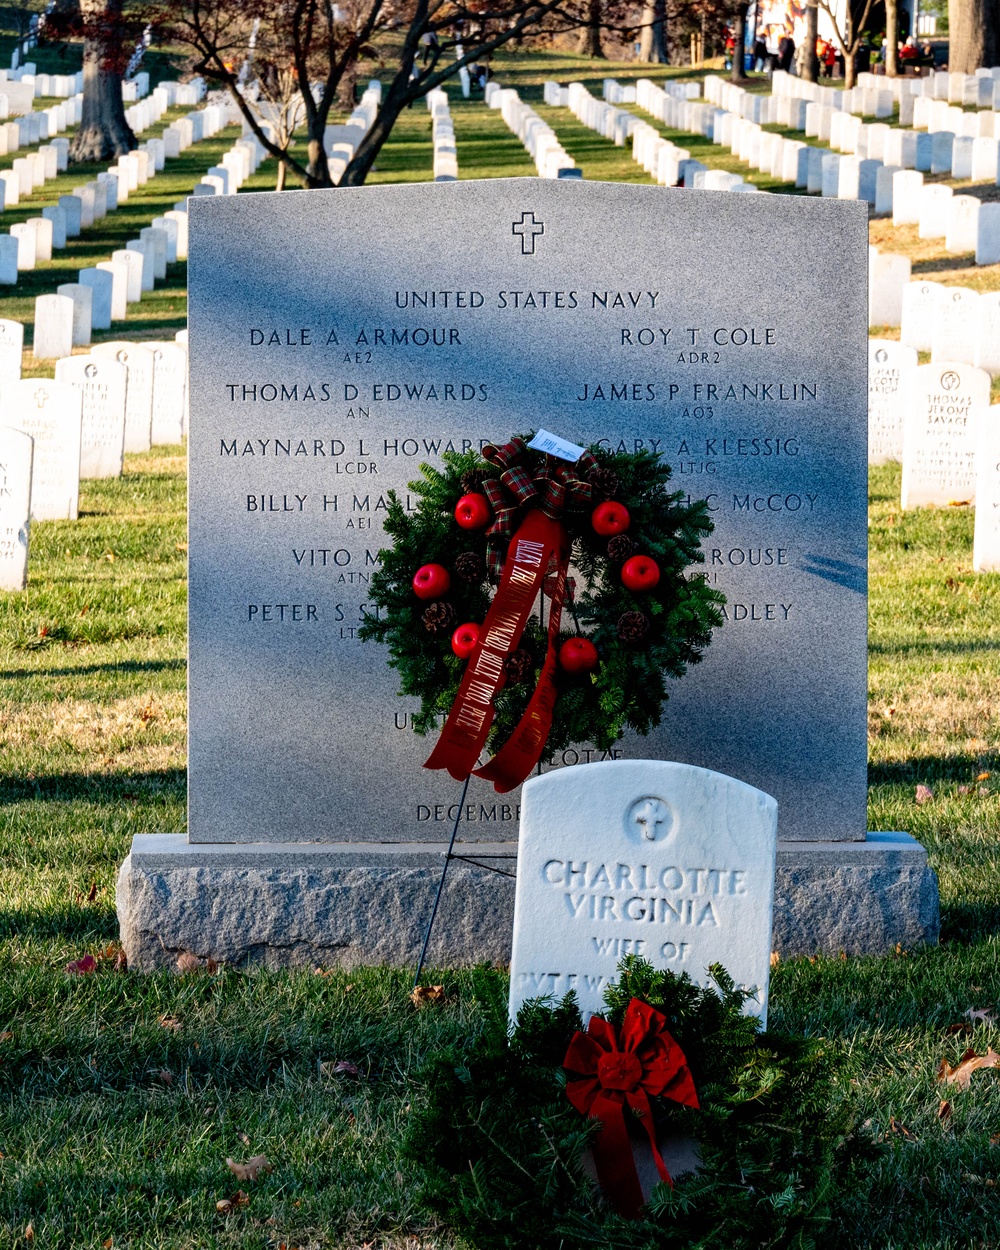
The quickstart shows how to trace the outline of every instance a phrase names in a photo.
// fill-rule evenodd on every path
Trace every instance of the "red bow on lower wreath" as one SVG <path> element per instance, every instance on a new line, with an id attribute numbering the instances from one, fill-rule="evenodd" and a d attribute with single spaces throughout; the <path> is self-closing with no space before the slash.
<path id="1" fill-rule="evenodd" d="M 603 1127 L 591 1146 L 598 1179 L 605 1197 L 620 1214 L 635 1219 L 644 1201 L 625 1120 L 625 1105 L 638 1114 L 649 1139 L 653 1158 L 662 1181 L 673 1184 L 657 1146 L 650 1096 L 661 1097 L 698 1109 L 699 1103 L 685 1055 L 666 1027 L 666 1017 L 635 997 L 628 1005 L 619 1038 L 613 1025 L 598 1016 L 591 1017 L 586 1034 L 577 1031 L 569 1044 L 563 1063 L 568 1075 L 566 1090 L 569 1100 L 579 1112 L 601 1121 Z"/>
<path id="2" fill-rule="evenodd" d="M 495 514 L 488 535 L 488 558 L 491 569 L 503 574 L 441 735 L 424 767 L 447 770 L 458 781 L 473 773 L 493 783 L 496 791 L 504 794 L 524 781 L 541 757 L 551 726 L 556 694 L 557 645 L 571 546 L 562 517 L 567 506 L 588 507 L 592 486 L 580 476 L 598 465 L 590 452 L 584 452 L 577 464 L 557 463 L 551 456 L 536 470 L 528 469 L 527 446 L 519 437 L 500 447 L 487 446 L 482 453 L 498 474 L 482 485 Z M 506 681 L 505 660 L 517 647 L 537 595 L 544 586 L 551 599 L 546 654 L 538 684 L 516 729 L 494 758 L 477 770 L 476 765 L 488 737 L 494 714 L 494 700 Z M 515 516 L 524 508 L 528 510 L 514 532 Z"/>

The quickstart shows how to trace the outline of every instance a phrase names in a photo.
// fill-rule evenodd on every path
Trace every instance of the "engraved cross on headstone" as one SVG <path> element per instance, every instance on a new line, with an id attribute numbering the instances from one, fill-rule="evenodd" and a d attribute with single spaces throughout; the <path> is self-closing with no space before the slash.
<path id="1" fill-rule="evenodd" d="M 40 409 L 44 408 L 49 397 L 47 392 L 42 386 L 34 392 L 33 397 L 36 403 L 36 407 Z"/>
<path id="2" fill-rule="evenodd" d="M 535 237 L 544 233 L 544 223 L 536 220 L 533 212 L 522 212 L 520 221 L 512 223 L 512 231 L 514 235 L 520 236 L 521 242 L 522 255 L 535 255 Z"/>
<path id="3" fill-rule="evenodd" d="M 634 821 L 642 828 L 642 835 L 645 840 L 655 841 L 657 837 L 658 827 L 665 823 L 665 817 L 663 813 L 663 804 L 656 800 L 650 799 L 634 814 Z"/>

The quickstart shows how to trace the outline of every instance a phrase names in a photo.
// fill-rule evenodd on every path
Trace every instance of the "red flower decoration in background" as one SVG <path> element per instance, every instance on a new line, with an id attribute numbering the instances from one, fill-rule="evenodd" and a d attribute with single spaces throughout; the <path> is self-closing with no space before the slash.
<path id="1" fill-rule="evenodd" d="M 698 1109 L 699 1103 L 685 1055 L 666 1027 L 666 1017 L 642 1001 L 633 997 L 627 1009 L 619 1036 L 612 1025 L 599 1016 L 591 1017 L 586 1034 L 577 1031 L 569 1044 L 563 1064 L 568 1075 L 566 1091 L 571 1104 L 581 1113 L 601 1121 L 602 1129 L 593 1142 L 594 1162 L 603 1193 L 619 1213 L 635 1219 L 644 1202 L 623 1112 L 627 1104 L 638 1115 L 649 1139 L 654 1161 L 662 1181 L 672 1182 L 657 1146 L 650 1096 L 664 1098 Z"/>

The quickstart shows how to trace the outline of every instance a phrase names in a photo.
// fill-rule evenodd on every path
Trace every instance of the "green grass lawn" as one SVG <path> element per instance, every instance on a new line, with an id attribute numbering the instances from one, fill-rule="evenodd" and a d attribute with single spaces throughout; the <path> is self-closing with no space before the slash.
<path id="1" fill-rule="evenodd" d="M 397 1155 L 420 1060 L 444 1040 L 464 1038 L 504 1005 L 504 972 L 441 973 L 450 1001 L 418 1012 L 408 1003 L 406 971 L 371 970 L 345 974 L 222 971 L 139 976 L 115 969 L 114 881 L 134 832 L 185 828 L 185 474 L 181 448 L 166 448 L 128 460 L 122 480 L 84 484 L 79 522 L 35 526 L 29 591 L 0 596 L 3 689 L 0 782 L 0 1245 L 127 1247 L 456 1246 L 444 1230 L 427 1229 Z M 942 886 L 942 945 L 878 958 L 783 960 L 772 981 L 772 1026 L 823 1037 L 840 1055 L 856 1101 L 858 1130 L 875 1151 L 861 1188 L 843 1193 L 831 1245 L 952 1248 L 1000 1241 L 1000 1192 L 988 1183 L 1000 1163 L 1000 1082 L 993 1071 L 978 1074 L 942 1126 L 935 1076 L 939 1060 L 1000 1042 L 1000 1030 L 986 1023 L 967 1036 L 949 1032 L 969 1008 L 995 1008 L 1000 1000 L 997 934 L 1000 923 L 1000 673 L 1000 577 L 971 575 L 971 514 L 967 508 L 900 514 L 898 466 L 873 470 L 871 488 L 871 828 L 910 830 L 927 844 Z M 237 1182 L 225 1164 L 266 1153 L 275 1171 L 252 1184 Z M 66 974 L 66 962 L 111 949 L 91 977 Z M 221 1215 L 215 1205 L 242 1187 L 250 1204 Z M 341 1058 L 358 1065 L 358 1077 L 332 1072 Z M 918 782 L 934 789 L 931 803 L 915 804 Z"/>
<path id="2" fill-rule="evenodd" d="M 83 483 L 78 523 L 40 523 L 33 528 L 29 589 L 0 596 L 0 1243 L 15 1250 L 260 1248 L 462 1250 L 447 1230 L 428 1226 L 398 1156 L 420 1063 L 439 1044 L 469 1037 L 506 1005 L 503 970 L 437 974 L 449 990 L 446 1003 L 417 1010 L 409 1004 L 407 972 L 381 969 L 329 974 L 226 970 L 137 976 L 116 967 L 115 877 L 134 833 L 185 829 L 186 689 L 185 466 L 181 447 L 128 457 L 121 480 Z M 900 513 L 898 466 L 872 470 L 870 492 L 870 828 L 909 830 L 927 845 L 942 886 L 941 946 L 869 958 L 784 960 L 773 970 L 772 1026 L 823 1038 L 838 1055 L 855 1106 L 856 1132 L 871 1150 L 857 1185 L 839 1196 L 828 1244 L 882 1250 L 949 1250 L 1000 1245 L 1000 1075 L 978 1072 L 966 1093 L 948 1091 L 951 1115 L 939 1118 L 938 1062 L 1000 1043 L 993 1023 L 968 1024 L 966 1010 L 1000 1005 L 1000 576 L 971 574 L 972 512 L 962 508 Z M 188 150 L 119 211 L 0 297 L 0 314 L 31 322 L 34 298 L 110 253 L 185 193 L 237 136 L 234 128 Z M 636 78 L 647 69 L 547 52 L 498 57 L 494 68 L 547 118 L 588 176 L 649 182 L 629 154 L 540 102 L 543 80 L 580 78 L 598 95 L 602 77 Z M 532 174 L 531 159 L 499 115 L 451 90 L 461 178 Z M 373 183 L 431 178 L 430 116 L 421 104 L 406 112 L 377 160 Z M 186 321 L 184 266 L 102 338 L 170 335 Z M 693 135 L 663 131 L 712 167 L 746 169 Z M 264 1153 L 274 1168 L 253 1182 L 237 1180 L 225 1163 Z M 65 188 L 51 183 L 7 223 L 35 214 Z M 64 967 L 87 953 L 99 957 L 95 974 L 72 975 Z M 273 186 L 274 162 L 267 162 L 247 189 Z M 240 1189 L 250 1200 L 221 1212 L 216 1205 Z M 976 273 L 992 290 L 1000 286 L 1000 266 Z M 933 800 L 917 805 L 916 785 L 930 786 Z M 94 174 L 80 169 L 68 175 L 70 188 Z M 333 1071 L 337 1060 L 351 1061 L 358 1074 Z"/>

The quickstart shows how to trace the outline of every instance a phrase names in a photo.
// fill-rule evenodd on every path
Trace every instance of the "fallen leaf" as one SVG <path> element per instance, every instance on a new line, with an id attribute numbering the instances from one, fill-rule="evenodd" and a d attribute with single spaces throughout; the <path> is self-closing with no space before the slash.
<path id="1" fill-rule="evenodd" d="M 990 1139 L 990 1145 L 996 1145 L 1000 1144 L 1000 1135 L 993 1135 Z"/>
<path id="2" fill-rule="evenodd" d="M 250 1146 L 250 1138 L 246 1133 L 242 1132 L 238 1132 L 236 1135 L 241 1142 L 245 1145 Z"/>
<path id="3" fill-rule="evenodd" d="M 210 957 L 208 957 L 205 962 L 205 969 L 209 974 L 213 975 L 218 972 L 218 965 L 214 959 Z"/>
<path id="4" fill-rule="evenodd" d="M 334 1074 L 339 1074 L 355 1076 L 360 1075 L 360 1070 L 356 1064 L 348 1060 L 338 1060 L 333 1066 L 332 1070 Z"/>
<path id="5" fill-rule="evenodd" d="M 88 892 L 87 897 L 87 902 L 94 902 L 97 897 L 98 889 L 96 881 L 93 881 Z"/>
<path id="6" fill-rule="evenodd" d="M 29 1222 L 25 1228 L 24 1235 L 25 1240 L 29 1242 L 33 1242 L 35 1235 L 32 1222 Z"/>
<path id="7" fill-rule="evenodd" d="M 973 1032 L 973 1025 L 967 1021 L 950 1024 L 944 1031 L 946 1035 L 971 1035 Z"/>
<path id="8" fill-rule="evenodd" d="M 950 1102 L 946 1100 L 941 1100 L 939 1104 L 937 1115 L 941 1123 L 945 1124 L 951 1116 L 952 1110 L 952 1106 Z"/>
<path id="9" fill-rule="evenodd" d="M 915 793 L 915 802 L 919 805 L 932 801 L 934 797 L 933 790 L 926 785 L 921 783 L 916 786 Z"/>
<path id="10" fill-rule="evenodd" d="M 167 1069 L 162 1069 L 157 1074 L 158 1079 L 165 1085 L 169 1086 L 173 1084 L 175 1078 L 171 1070 Z"/>
<path id="11" fill-rule="evenodd" d="M 416 986 L 410 996 L 411 1001 L 417 1006 L 432 1002 L 436 1003 L 445 1001 L 446 997 L 443 985 L 435 985 L 431 986 Z"/>
<path id="12" fill-rule="evenodd" d="M 916 1139 L 910 1130 L 892 1115 L 889 1122 L 889 1132 L 898 1135 L 906 1140 L 913 1141 Z"/>
<path id="13" fill-rule="evenodd" d="M 178 543 L 175 546 L 176 551 L 185 552 L 188 550 L 188 543 Z"/>
<path id="14" fill-rule="evenodd" d="M 185 951 L 177 957 L 176 966 L 178 972 L 184 973 L 201 969 L 201 961 L 192 953 Z"/>
<path id="15" fill-rule="evenodd" d="M 989 771 L 983 771 L 977 775 L 976 780 L 977 782 L 981 782 L 986 780 L 990 778 L 991 774 Z"/>
<path id="16" fill-rule="evenodd" d="M 113 1236 L 110 1236 L 102 1242 L 103 1250 L 112 1250 L 114 1243 Z"/>
<path id="17" fill-rule="evenodd" d="M 78 960 L 72 961 L 66 965 L 65 970 L 67 973 L 77 975 L 87 975 L 93 973 L 97 966 L 97 962 L 93 955 L 87 954 Z"/>
<path id="18" fill-rule="evenodd" d="M 992 1026 L 998 1023 L 991 1009 L 975 1009 L 969 1008 L 965 1014 L 973 1023 L 984 1023 Z"/>
<path id="19" fill-rule="evenodd" d="M 14 1035 L 12 1031 L 6 1031 L 0 1034 L 0 1043 L 10 1041 L 12 1040 Z"/>
<path id="20" fill-rule="evenodd" d="M 898 958 L 907 957 L 909 953 L 903 946 L 901 942 L 897 942 L 896 946 L 894 950 L 894 955 Z"/>
<path id="21" fill-rule="evenodd" d="M 221 1213 L 227 1213 L 232 1210 L 249 1204 L 249 1196 L 240 1189 L 227 1198 L 221 1200 L 216 1203 L 216 1209 Z"/>
<path id="22" fill-rule="evenodd" d="M 259 1172 L 269 1173 L 274 1169 L 264 1154 L 252 1157 L 244 1163 L 238 1163 L 231 1158 L 227 1158 L 226 1163 L 232 1173 L 241 1181 L 252 1181 L 256 1180 Z"/>
<path id="23" fill-rule="evenodd" d="M 332 969 L 325 969 L 319 966 L 314 968 L 314 975 L 326 978 L 332 975 L 334 970 Z"/>
<path id="24" fill-rule="evenodd" d="M 165 1029 L 177 1032 L 181 1030 L 182 1026 L 180 1019 L 175 1016 L 169 1015 L 164 1015 L 159 1018 L 159 1024 Z"/>
<path id="25" fill-rule="evenodd" d="M 780 962 L 780 953 L 776 951 L 772 951 L 770 955 L 770 966 L 773 968 L 778 966 Z"/>
<path id="26" fill-rule="evenodd" d="M 974 1050 L 970 1048 L 962 1056 L 958 1064 L 953 1067 L 943 1057 L 939 1067 L 937 1080 L 946 1084 L 954 1084 L 959 1090 L 968 1089 L 972 1073 L 981 1068 L 996 1067 L 1000 1060 L 1000 1056 L 990 1047 L 985 1055 L 977 1056 Z"/>

